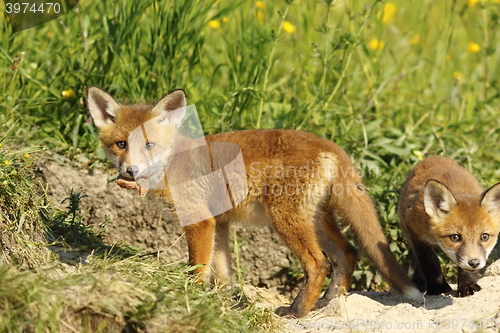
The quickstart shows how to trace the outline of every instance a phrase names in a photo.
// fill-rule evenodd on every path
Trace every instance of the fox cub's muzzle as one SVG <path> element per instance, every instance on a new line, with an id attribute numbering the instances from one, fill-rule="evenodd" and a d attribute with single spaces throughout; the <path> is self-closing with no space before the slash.
<path id="1" fill-rule="evenodd" d="M 139 171 L 138 167 L 134 165 L 127 167 L 126 170 L 127 176 L 131 177 L 132 178 L 136 178 L 137 174 L 138 176 Z"/>

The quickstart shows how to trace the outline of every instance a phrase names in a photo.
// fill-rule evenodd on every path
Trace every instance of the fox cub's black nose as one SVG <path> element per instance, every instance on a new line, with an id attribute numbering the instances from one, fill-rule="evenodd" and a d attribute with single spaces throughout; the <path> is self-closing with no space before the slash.
<path id="1" fill-rule="evenodd" d="M 138 173 L 139 171 L 137 166 L 129 166 L 126 170 L 127 174 L 132 177 L 135 177 Z"/>
<path id="2" fill-rule="evenodd" d="M 470 267 L 475 269 L 476 268 L 480 265 L 480 261 L 477 259 L 471 259 L 468 263 Z"/>

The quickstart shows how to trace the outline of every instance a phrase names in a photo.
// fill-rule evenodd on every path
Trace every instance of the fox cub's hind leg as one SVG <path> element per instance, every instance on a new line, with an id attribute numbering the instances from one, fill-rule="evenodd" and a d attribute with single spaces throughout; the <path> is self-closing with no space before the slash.
<path id="1" fill-rule="evenodd" d="M 320 295 L 323 282 L 330 268 L 329 264 L 319 245 L 314 229 L 313 220 L 313 216 L 304 216 L 298 212 L 291 211 L 284 216 L 283 212 L 278 212 L 272 216 L 275 229 L 289 248 L 298 258 L 301 263 L 304 273 L 304 282 L 297 296 L 290 307 L 284 306 L 280 307 L 276 310 L 276 314 L 283 316 L 300 318 L 306 315 L 310 311 Z"/>
<path id="2" fill-rule="evenodd" d="M 340 230 L 333 213 L 325 215 L 323 223 L 317 223 L 320 228 L 317 233 L 322 248 L 330 260 L 331 266 L 331 280 L 329 285 L 323 296 L 314 304 L 314 310 L 320 309 L 328 304 L 331 300 L 349 289 L 351 277 L 355 268 L 357 257 L 357 251 L 343 235 Z"/>

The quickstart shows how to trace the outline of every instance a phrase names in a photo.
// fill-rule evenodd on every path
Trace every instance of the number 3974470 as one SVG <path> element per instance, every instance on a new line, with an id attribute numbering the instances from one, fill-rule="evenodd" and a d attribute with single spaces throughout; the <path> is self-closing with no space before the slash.
<path id="1" fill-rule="evenodd" d="M 16 13 L 14 14 L 21 13 L 30 13 L 35 14 L 33 13 L 47 14 L 60 13 L 61 9 L 61 5 L 58 3 L 28 3 L 30 2 L 22 3 L 13 3 L 5 2 L 5 9 L 7 14 Z"/>

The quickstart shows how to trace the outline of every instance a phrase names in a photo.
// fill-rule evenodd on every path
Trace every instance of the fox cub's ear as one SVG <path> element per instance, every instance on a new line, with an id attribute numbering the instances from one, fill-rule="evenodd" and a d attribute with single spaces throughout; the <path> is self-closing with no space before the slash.
<path id="1" fill-rule="evenodd" d="M 93 86 L 88 88 L 87 93 L 87 106 L 94 121 L 96 127 L 100 129 L 101 127 L 112 124 L 114 120 L 116 113 L 120 108 L 120 106 L 116 100 L 110 95 L 106 92 L 98 87 Z"/>
<path id="2" fill-rule="evenodd" d="M 496 219 L 500 218 L 500 183 L 496 184 L 484 192 L 481 202 L 481 206 L 485 207 L 491 216 Z"/>
<path id="3" fill-rule="evenodd" d="M 450 213 L 453 208 L 457 206 L 457 203 L 455 198 L 451 191 L 443 184 L 438 181 L 432 179 L 427 181 L 424 190 L 424 198 L 423 202 L 426 213 L 432 218 L 438 221 L 443 218 Z"/>
<path id="4" fill-rule="evenodd" d="M 176 127 L 180 127 L 181 124 L 186 112 L 186 108 L 187 104 L 185 90 L 179 89 L 171 92 L 163 97 L 156 103 L 151 111 L 151 115 L 158 117 L 158 122 L 164 124 L 168 123 L 173 125 Z"/>

